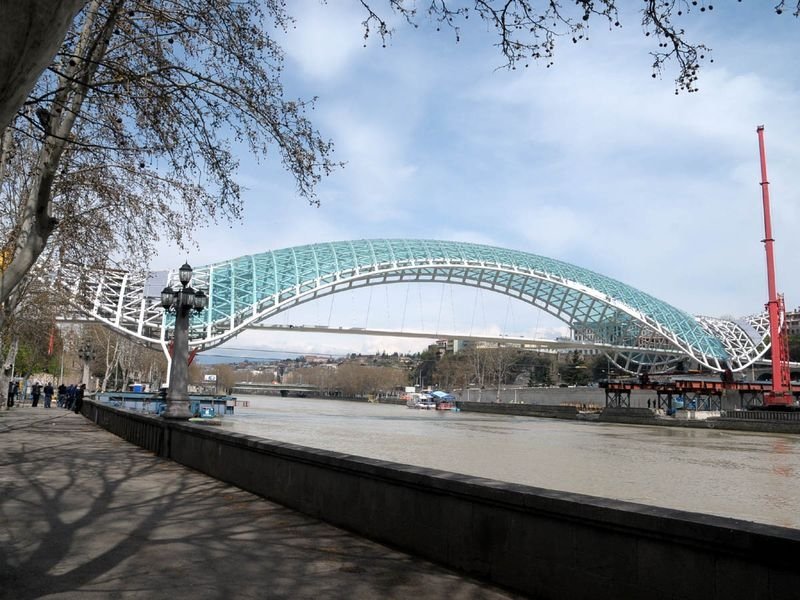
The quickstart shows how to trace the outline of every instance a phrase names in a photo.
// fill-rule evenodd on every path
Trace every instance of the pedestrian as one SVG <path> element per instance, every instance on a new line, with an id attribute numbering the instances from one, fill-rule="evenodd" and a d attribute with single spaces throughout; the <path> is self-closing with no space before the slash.
<path id="1" fill-rule="evenodd" d="M 51 403 L 54 391 L 52 384 L 48 381 L 44 387 L 43 391 L 44 395 L 44 408 L 51 408 Z"/>
<path id="2" fill-rule="evenodd" d="M 81 384 L 76 390 L 75 397 L 74 408 L 74 412 L 78 415 L 81 411 L 83 403 L 85 388 L 85 384 Z"/>
<path id="3" fill-rule="evenodd" d="M 37 408 L 39 400 L 41 396 L 42 386 L 37 380 L 33 385 L 31 389 L 31 401 L 32 399 L 31 406 Z"/>
<path id="4" fill-rule="evenodd" d="M 57 406 L 62 408 L 66 406 L 67 394 L 67 388 L 63 382 L 58 386 L 58 390 Z"/>
<path id="5" fill-rule="evenodd" d="M 15 403 L 15 399 L 18 391 L 18 384 L 14 381 L 10 381 L 9 384 L 7 400 L 7 407 L 9 408 L 13 407 Z"/>
<path id="6" fill-rule="evenodd" d="M 69 410 L 73 410 L 75 402 L 77 387 L 75 384 L 70 384 L 67 390 L 67 399 L 66 408 Z"/>

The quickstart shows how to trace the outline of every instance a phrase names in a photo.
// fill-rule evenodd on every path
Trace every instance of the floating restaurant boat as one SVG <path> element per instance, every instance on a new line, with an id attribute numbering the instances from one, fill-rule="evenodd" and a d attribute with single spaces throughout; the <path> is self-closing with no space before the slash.
<path id="1" fill-rule="evenodd" d="M 451 394 L 440 391 L 431 391 L 431 396 L 436 405 L 436 410 L 460 410 L 456 404 L 456 398 Z"/>
<path id="2" fill-rule="evenodd" d="M 406 406 L 409 408 L 429 410 L 436 408 L 436 404 L 432 399 L 430 395 L 423 393 L 418 393 L 414 392 L 403 397 L 406 399 Z"/>

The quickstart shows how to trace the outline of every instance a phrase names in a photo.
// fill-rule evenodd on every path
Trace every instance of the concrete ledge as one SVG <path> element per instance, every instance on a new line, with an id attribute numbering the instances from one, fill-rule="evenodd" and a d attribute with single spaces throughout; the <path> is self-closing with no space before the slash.
<path id="1" fill-rule="evenodd" d="M 740 419 L 752 421 L 786 422 L 800 424 L 800 411 L 793 410 L 789 411 L 765 410 L 736 410 L 732 411 L 725 411 L 724 416 L 728 419 Z"/>
<path id="2" fill-rule="evenodd" d="M 767 433 L 779 433 L 800 434 L 800 423 L 796 422 L 788 421 L 749 420 L 741 418 L 730 418 L 724 417 L 708 419 L 707 427 L 729 430 L 745 431 Z"/>
<path id="3" fill-rule="evenodd" d="M 146 440 L 157 430 L 170 440 L 160 448 L 177 462 L 272 500 L 368 537 L 537 598 L 640 598 L 725 599 L 733 597 L 791 598 L 800 587 L 796 558 L 800 545 L 800 531 L 796 530 L 507 483 L 286 444 L 187 423 L 173 423 L 87 402 L 83 413 L 100 425 L 112 425 L 126 440 Z"/>
<path id="4" fill-rule="evenodd" d="M 460 402 L 459 406 L 465 411 L 483 413 L 537 417 L 575 419 L 578 413 L 578 409 L 574 406 L 537 405 L 533 404 L 518 404 L 483 402 Z"/>
<path id="5" fill-rule="evenodd" d="M 716 429 L 769 433 L 781 433 L 800 434 L 800 421 L 792 419 L 782 419 L 768 420 L 770 414 L 782 415 L 782 413 L 773 413 L 765 412 L 759 414 L 767 416 L 755 417 L 750 419 L 738 412 L 735 419 L 729 415 L 694 420 L 685 418 L 663 417 L 657 416 L 652 409 L 642 408 L 630 408 L 606 407 L 600 414 L 599 421 L 621 424 L 709 429 Z"/>

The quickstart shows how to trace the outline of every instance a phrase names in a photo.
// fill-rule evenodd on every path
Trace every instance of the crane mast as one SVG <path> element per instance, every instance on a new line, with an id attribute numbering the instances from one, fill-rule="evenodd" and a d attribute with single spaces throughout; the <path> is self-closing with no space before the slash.
<path id="1" fill-rule="evenodd" d="M 761 185 L 765 236 L 763 240 L 765 247 L 767 267 L 768 299 L 766 306 L 768 312 L 772 359 L 772 389 L 765 394 L 764 403 L 766 407 L 781 407 L 793 405 L 793 396 L 791 392 L 791 385 L 788 350 L 788 340 L 785 323 L 785 307 L 783 297 L 777 293 L 775 271 L 775 266 L 769 194 L 764 137 L 764 126 L 757 126 L 761 172 Z"/>

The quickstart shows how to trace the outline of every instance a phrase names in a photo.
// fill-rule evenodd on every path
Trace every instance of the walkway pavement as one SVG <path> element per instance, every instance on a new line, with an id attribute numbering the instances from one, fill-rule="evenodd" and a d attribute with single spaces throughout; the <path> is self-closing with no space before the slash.
<path id="1" fill-rule="evenodd" d="M 125 442 L 81 417 L 59 408 L 40 408 L 0 408 L 0 598 L 21 600 L 34 598 L 131 599 L 346 598 L 350 599 L 407 598 L 496 599 L 518 597 L 432 564 L 361 538 L 161 458 Z"/>

